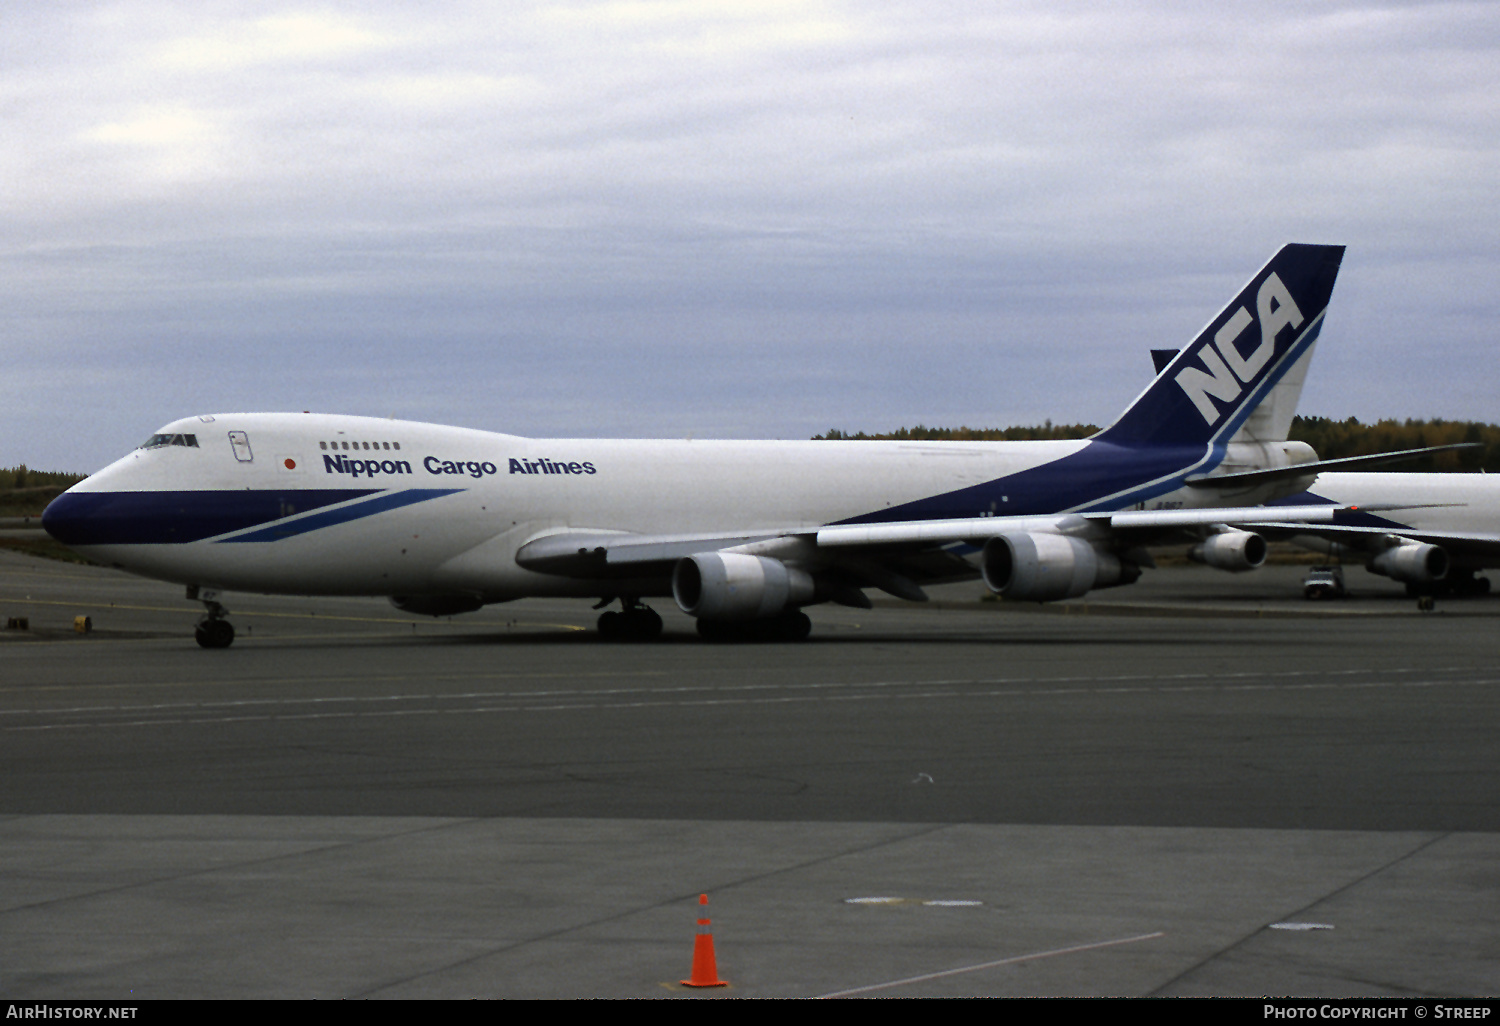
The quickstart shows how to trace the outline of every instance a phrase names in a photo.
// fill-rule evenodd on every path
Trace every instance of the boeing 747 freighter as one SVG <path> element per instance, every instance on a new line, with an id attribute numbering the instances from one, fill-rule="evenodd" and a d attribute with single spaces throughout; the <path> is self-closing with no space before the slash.
<path id="1" fill-rule="evenodd" d="M 1316 453 L 1286 436 L 1343 255 L 1342 246 L 1292 244 L 1280 250 L 1111 426 L 1084 440 L 1017 442 L 744 441 L 540 439 L 421 423 L 326 414 L 205 414 L 168 423 L 137 449 L 70 489 L 47 508 L 43 524 L 55 538 L 101 562 L 182 585 L 207 607 L 196 638 L 206 648 L 226 647 L 235 637 L 221 600 L 223 591 L 388 596 L 401 610 L 445 616 L 528 596 L 572 596 L 622 604 L 598 618 L 601 634 L 618 640 L 655 637 L 663 623 L 645 600 L 671 597 L 711 639 L 802 638 L 811 627 L 803 608 L 823 601 L 868 606 L 867 588 L 920 602 L 926 585 L 978 577 L 1006 599 L 1046 602 L 1132 582 L 1150 561 L 1143 547 L 1190 529 L 1203 534 L 1216 566 L 1255 562 L 1260 538 L 1235 526 L 1267 519 L 1254 504 L 1303 491 L 1317 474 Z M 1278 522 L 1336 523 L 1344 508 L 1321 503 L 1277 509 Z"/>

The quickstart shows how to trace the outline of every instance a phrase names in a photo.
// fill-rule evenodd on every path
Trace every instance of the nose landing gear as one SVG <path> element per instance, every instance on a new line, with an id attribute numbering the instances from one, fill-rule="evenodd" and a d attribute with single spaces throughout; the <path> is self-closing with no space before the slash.
<path id="1" fill-rule="evenodd" d="M 206 614 L 195 627 L 195 639 L 201 647 L 209 649 L 220 649 L 229 647 L 233 642 L 235 635 L 234 629 L 227 619 L 228 610 L 217 601 L 218 591 L 201 591 L 195 586 L 188 586 L 187 597 L 191 600 L 201 601 L 206 609 Z"/>

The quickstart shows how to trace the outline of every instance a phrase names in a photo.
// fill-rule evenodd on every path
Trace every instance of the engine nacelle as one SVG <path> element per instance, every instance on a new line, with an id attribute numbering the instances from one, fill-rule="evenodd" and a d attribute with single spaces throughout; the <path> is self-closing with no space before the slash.
<path id="1" fill-rule="evenodd" d="M 1242 572 L 1256 569 L 1263 565 L 1267 557 L 1268 547 L 1264 538 L 1256 533 L 1237 530 L 1217 532 L 1188 552 L 1189 558 L 1216 568 L 1233 572 Z"/>
<path id="2" fill-rule="evenodd" d="M 812 576 L 773 558 L 726 552 L 698 553 L 679 560 L 674 568 L 672 583 L 674 598 L 684 613 L 707 620 L 747 620 L 773 616 L 790 607 L 813 601 L 814 583 Z"/>
<path id="3" fill-rule="evenodd" d="M 1424 543 L 1406 542 L 1389 548 L 1372 558 L 1367 565 L 1371 571 L 1408 584 L 1429 584 L 1443 579 L 1448 575 L 1449 559 L 1445 550 L 1438 546 Z"/>
<path id="4" fill-rule="evenodd" d="M 1135 565 L 1125 566 L 1116 555 L 1100 551 L 1082 539 L 1054 533 L 1019 533 L 994 537 L 987 541 L 981 554 L 981 575 L 987 587 L 1007 599 L 1043 602 L 1081 596 L 1093 588 L 1131 582 L 1140 574 Z"/>
<path id="5" fill-rule="evenodd" d="M 392 596 L 389 600 L 394 607 L 405 612 L 436 617 L 447 616 L 475 611 L 483 607 L 484 602 L 474 595 L 439 595 L 437 596 Z"/>

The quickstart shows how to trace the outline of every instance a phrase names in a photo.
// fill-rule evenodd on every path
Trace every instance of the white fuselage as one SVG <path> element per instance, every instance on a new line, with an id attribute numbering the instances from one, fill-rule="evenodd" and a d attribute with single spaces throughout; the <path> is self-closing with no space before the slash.
<path id="1" fill-rule="evenodd" d="M 1310 491 L 1341 505 L 1375 506 L 1397 505 L 1405 508 L 1378 512 L 1379 516 L 1415 530 L 1426 532 L 1451 532 L 1500 538 L 1500 475 L 1465 473 L 1322 473 Z"/>
<path id="2" fill-rule="evenodd" d="M 156 437 L 190 436 L 196 444 L 166 444 L 134 451 L 70 490 L 68 511 L 93 500 L 102 507 L 52 518 L 71 521 L 58 536 L 94 558 L 165 580 L 214 588 L 298 594 L 477 594 L 492 602 L 527 595 L 599 595 L 599 583 L 524 569 L 515 554 L 525 542 L 562 530 L 659 535 L 781 534 L 856 518 L 983 517 L 1089 508 L 1172 508 L 1182 503 L 1181 477 L 1223 458 L 1201 450 L 1184 455 L 1189 465 L 1142 479 L 1132 467 L 1093 457 L 1093 478 L 1053 503 L 1046 468 L 1083 452 L 1090 441 L 1000 443 L 539 439 L 395 420 L 316 414 L 232 414 L 180 419 Z M 665 580 L 637 584 L 640 594 L 665 593 Z M 90 536 L 91 517 L 111 522 L 110 530 Z"/>
<path id="3" fill-rule="evenodd" d="M 1366 536 L 1329 534 L 1307 541 L 1311 547 L 1327 551 L 1329 541 L 1337 540 L 1355 550 L 1379 549 L 1381 543 L 1406 537 L 1417 538 L 1443 546 L 1457 566 L 1473 569 L 1500 566 L 1500 476 L 1477 473 L 1328 473 L 1320 474 L 1309 491 L 1314 496 L 1341 506 L 1356 506 L 1367 512 L 1363 518 Z M 1306 501 L 1304 496 L 1294 496 L 1286 502 Z M 1389 527 L 1389 536 L 1384 536 L 1382 525 Z"/>

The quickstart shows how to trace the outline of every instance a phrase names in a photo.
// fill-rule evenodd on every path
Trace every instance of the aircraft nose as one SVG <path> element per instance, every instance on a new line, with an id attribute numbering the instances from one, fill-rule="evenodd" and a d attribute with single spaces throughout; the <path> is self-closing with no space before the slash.
<path id="1" fill-rule="evenodd" d="M 88 545 L 106 541 L 113 522 L 101 500 L 104 496 L 68 491 L 55 498 L 45 509 L 42 515 L 42 527 L 56 540 L 67 545 Z"/>

